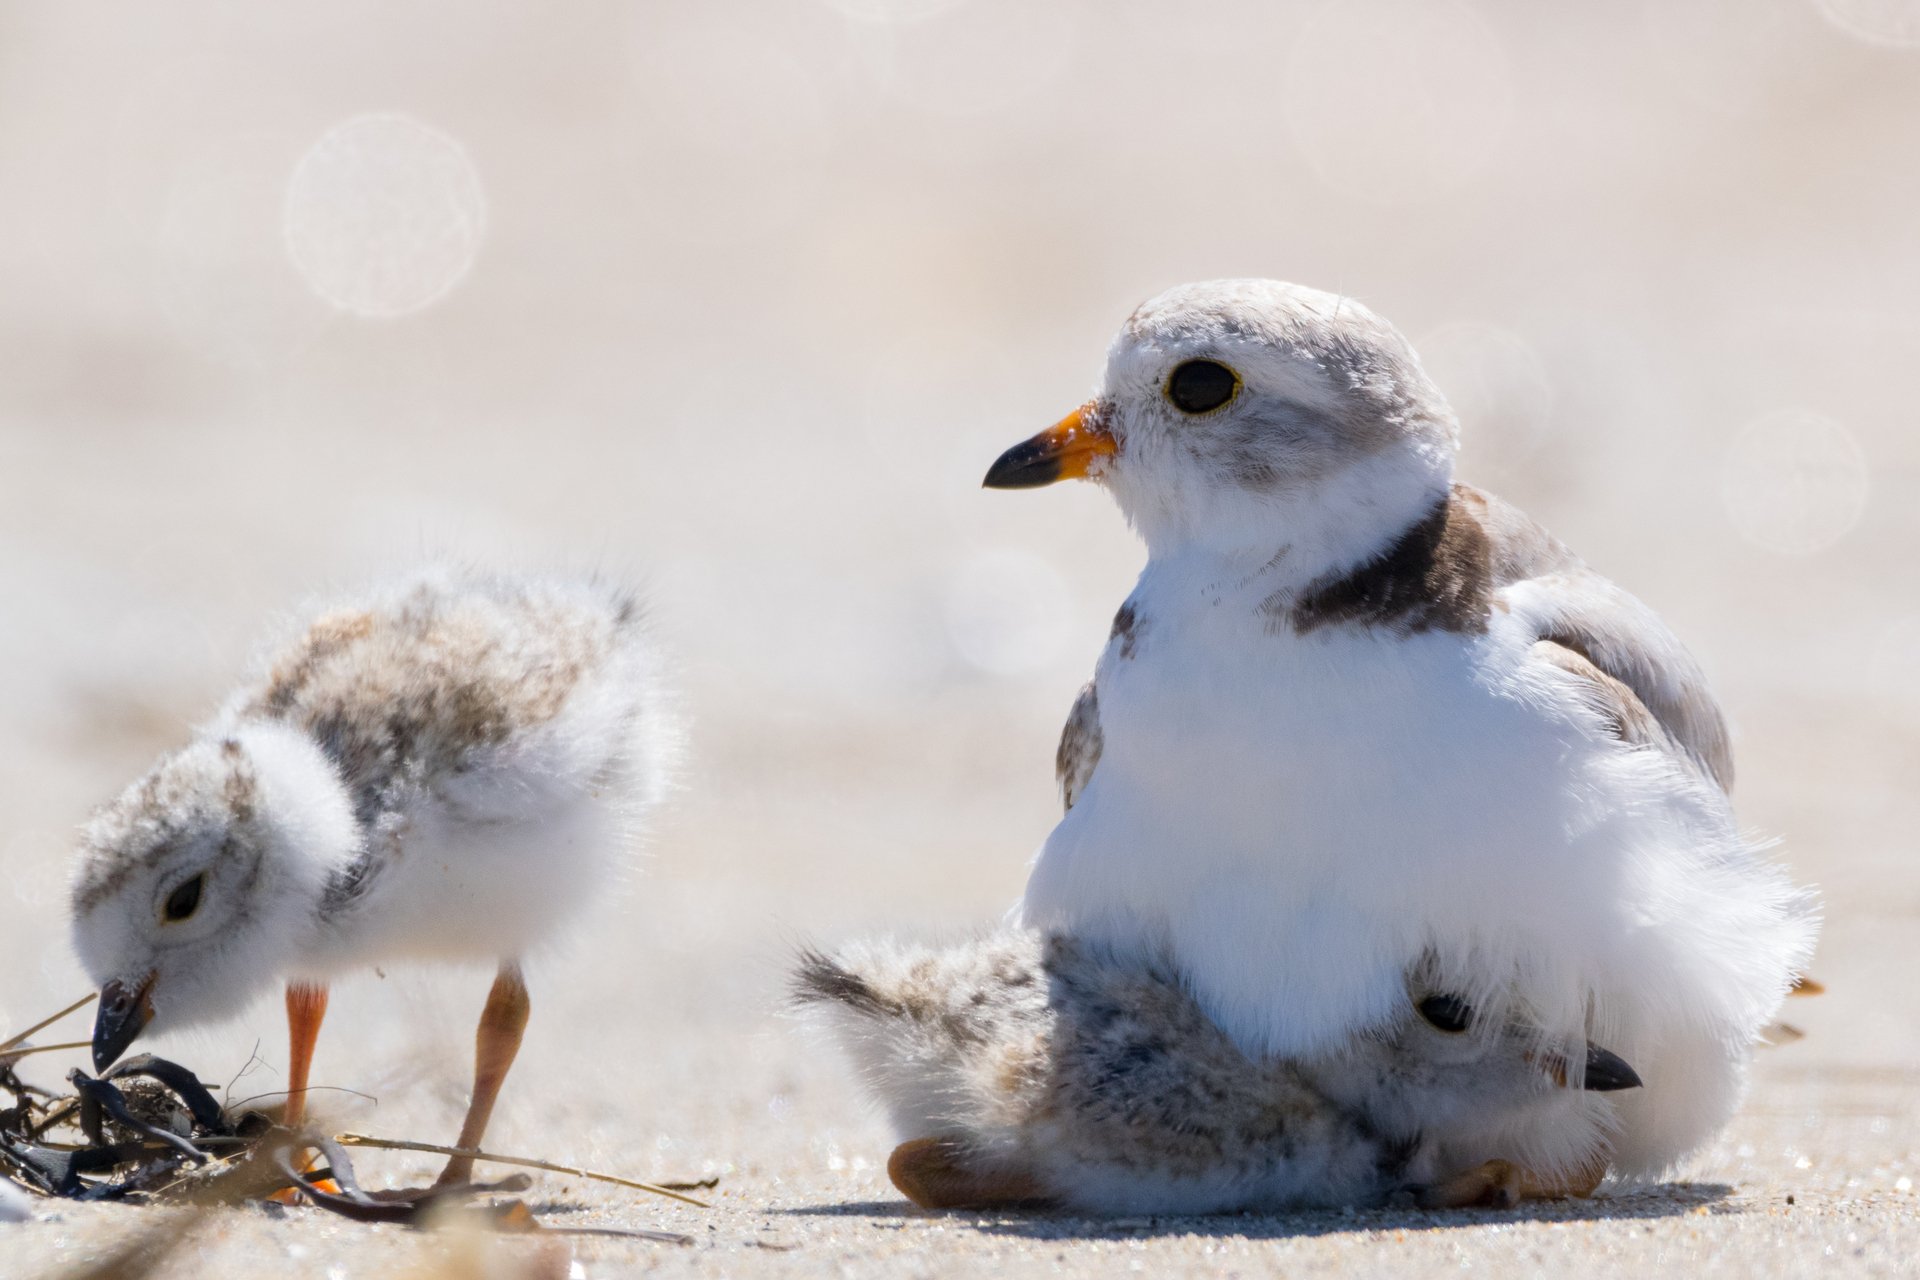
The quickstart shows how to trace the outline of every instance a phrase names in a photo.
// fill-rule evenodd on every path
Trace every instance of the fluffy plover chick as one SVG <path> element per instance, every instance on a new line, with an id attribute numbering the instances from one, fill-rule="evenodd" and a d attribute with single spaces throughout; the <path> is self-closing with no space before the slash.
<path id="1" fill-rule="evenodd" d="M 1393 1020 L 1404 1001 L 1402 974 L 1433 953 L 1447 982 L 1478 1006 L 1499 992 L 1529 1007 L 1549 1037 L 1599 1040 L 1634 1062 L 1647 1087 L 1617 1096 L 1616 1169 L 1647 1176 L 1667 1168 L 1718 1130 L 1738 1100 L 1751 1046 L 1808 958 L 1818 926 L 1812 900 L 1740 833 L 1727 798 L 1732 772 L 1727 730 L 1699 667 L 1660 619 L 1512 506 L 1454 480 L 1457 420 L 1407 342 L 1355 301 L 1275 281 L 1239 280 L 1179 286 L 1137 308 L 1111 346 L 1098 394 L 1053 428 L 1010 450 L 988 472 L 988 486 L 1015 489 L 1083 475 L 1105 486 L 1146 544 L 1147 562 L 1060 742 L 1059 769 L 1068 809 L 1041 849 L 1024 895 L 1024 921 L 1123 948 L 1167 947 L 1202 1006 L 1246 1051 L 1310 1056 Z"/>
<path id="2" fill-rule="evenodd" d="M 1096 1213 L 1195 1213 L 1379 1205 L 1403 1190 L 1435 1207 L 1589 1190 L 1600 1170 L 1558 1187 L 1532 1181 L 1523 1164 L 1483 1156 L 1432 1134 L 1474 1128 L 1489 1142 L 1516 1117 L 1566 1094 L 1631 1088 L 1639 1082 L 1627 1063 L 1599 1047 L 1586 1048 L 1577 1073 L 1520 1021 L 1479 1015 L 1462 1000 L 1411 981 L 1392 1022 L 1311 1063 L 1247 1055 L 1198 1008 L 1168 964 L 1116 959 L 1099 946 L 1015 929 L 946 948 L 878 941 L 803 955 L 793 978 L 797 1000 L 827 1010 L 836 1034 L 904 1140 L 888 1163 L 895 1186 L 923 1207 L 983 1207 L 1039 1202 Z"/>
<path id="3" fill-rule="evenodd" d="M 499 962 L 479 1026 L 473 1092 L 458 1145 L 477 1146 L 530 1014 L 519 960 L 565 928 L 627 862 L 669 765 L 674 731 L 661 689 L 660 664 L 631 595 L 602 583 L 439 571 L 331 607 L 300 627 L 191 739 L 94 816 L 82 835 L 72 890 L 73 936 L 82 961 L 102 987 L 92 1055 L 103 1070 L 141 1034 L 230 1016 L 268 985 L 284 980 L 290 1035 L 288 1123 L 297 1126 L 332 975 L 404 959 Z M 454 1157 L 440 1183 L 465 1180 L 472 1162 Z"/>

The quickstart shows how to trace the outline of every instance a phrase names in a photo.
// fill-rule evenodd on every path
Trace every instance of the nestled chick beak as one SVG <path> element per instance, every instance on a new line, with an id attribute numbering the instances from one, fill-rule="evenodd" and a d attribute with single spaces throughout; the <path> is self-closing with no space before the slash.
<path id="1" fill-rule="evenodd" d="M 1588 1046 L 1582 1087 L 1589 1091 L 1613 1091 L 1641 1087 L 1643 1082 L 1633 1068 L 1616 1054 L 1594 1045 Z"/>
<path id="2" fill-rule="evenodd" d="M 150 993 L 157 974 L 150 972 L 132 988 L 117 980 L 110 981 L 102 987 L 92 1043 L 92 1058 L 96 1072 L 103 1072 L 121 1056 L 154 1016 Z"/>
<path id="3" fill-rule="evenodd" d="M 1061 480 L 1086 477 L 1097 460 L 1115 454 L 1119 444 L 1104 425 L 1100 402 L 1091 400 L 1048 429 L 1006 451 L 994 462 L 983 482 L 984 487 L 1010 489 L 1041 487 Z"/>
<path id="4" fill-rule="evenodd" d="M 1643 1082 L 1631 1066 L 1617 1055 L 1599 1046 L 1590 1044 L 1587 1049 L 1580 1087 L 1588 1091 L 1601 1092 L 1641 1087 Z M 1572 1079 L 1568 1061 L 1563 1055 L 1556 1054 L 1528 1054 L 1529 1060 L 1542 1069 L 1559 1088 L 1569 1087 Z"/>

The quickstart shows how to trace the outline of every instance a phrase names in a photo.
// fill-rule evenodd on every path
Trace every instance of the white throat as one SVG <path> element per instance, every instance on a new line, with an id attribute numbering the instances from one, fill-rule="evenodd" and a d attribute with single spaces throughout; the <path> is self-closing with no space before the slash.
<path id="1" fill-rule="evenodd" d="M 1127 478 L 1115 473 L 1107 481 L 1124 513 L 1146 542 L 1150 561 L 1207 560 L 1258 571 L 1264 590 L 1299 590 L 1314 582 L 1341 575 L 1381 555 L 1402 533 L 1446 497 L 1453 478 L 1453 451 L 1437 446 L 1413 445 L 1362 457 L 1331 477 L 1292 492 L 1265 493 L 1215 484 L 1163 496 L 1161 501 L 1144 500 Z"/>

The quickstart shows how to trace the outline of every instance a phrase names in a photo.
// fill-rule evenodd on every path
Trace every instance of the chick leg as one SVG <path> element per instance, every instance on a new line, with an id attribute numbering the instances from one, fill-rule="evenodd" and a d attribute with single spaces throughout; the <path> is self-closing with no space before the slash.
<path id="1" fill-rule="evenodd" d="M 283 1110 L 283 1123 L 289 1130 L 297 1130 L 303 1125 L 311 1063 L 316 1042 L 328 1006 L 329 988 L 323 983 L 289 982 L 284 993 L 289 1032 L 288 1098 Z M 269 1198 L 285 1206 L 301 1203 L 303 1198 L 297 1190 L 286 1187 Z M 330 1178 L 319 1184 L 324 1190 L 337 1190 Z M 302 1170 L 310 1173 L 315 1162 L 308 1160 Z"/>
<path id="2" fill-rule="evenodd" d="M 1589 1196 L 1605 1176 L 1605 1162 L 1552 1179 L 1546 1179 L 1513 1162 L 1495 1159 L 1426 1187 L 1419 1192 L 1418 1201 L 1421 1208 L 1436 1209 L 1475 1207 L 1510 1208 L 1525 1200 L 1579 1198 Z"/>
<path id="3" fill-rule="evenodd" d="M 456 1145 L 464 1149 L 477 1149 L 485 1133 L 499 1090 L 517 1054 L 530 1014 L 530 998 L 517 961 L 504 961 L 500 967 L 477 1028 L 474 1084 L 470 1102 Z M 471 1178 L 473 1159 L 465 1156 L 453 1156 L 434 1184 L 437 1188 L 467 1182 Z"/>
<path id="4" fill-rule="evenodd" d="M 1421 1189 L 1416 1197 L 1419 1207 L 1427 1209 L 1445 1209 L 1475 1207 L 1509 1208 L 1522 1200 L 1525 1171 L 1511 1162 L 1496 1159 L 1436 1182 Z"/>
<path id="5" fill-rule="evenodd" d="M 888 1161 L 888 1175 L 893 1184 L 917 1206 L 932 1209 L 969 1208 L 975 1209 L 1043 1204 L 1047 1197 L 1038 1182 L 1023 1170 L 981 1169 L 962 1144 L 947 1138 L 920 1138 L 899 1145 Z"/>
<path id="6" fill-rule="evenodd" d="M 286 987 L 285 998 L 290 1044 L 287 1100 L 284 1110 L 284 1125 L 290 1129 L 297 1129 L 303 1123 L 311 1062 L 318 1035 L 328 1006 L 329 988 L 323 983 L 290 982 Z"/>

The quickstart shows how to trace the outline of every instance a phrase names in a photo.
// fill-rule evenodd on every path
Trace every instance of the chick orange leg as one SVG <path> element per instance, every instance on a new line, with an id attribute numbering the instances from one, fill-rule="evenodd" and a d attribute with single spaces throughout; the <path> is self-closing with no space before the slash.
<path id="1" fill-rule="evenodd" d="M 491 990 L 476 1033 L 475 1079 L 470 1103 L 456 1145 L 464 1149 L 477 1148 L 485 1134 L 499 1090 L 517 1054 L 530 1014 L 530 998 L 517 961 L 503 962 Z M 436 1188 L 465 1182 L 471 1179 L 473 1159 L 454 1155 L 436 1181 Z"/>
<path id="2" fill-rule="evenodd" d="M 289 1129 L 299 1129 L 303 1123 L 311 1064 L 317 1039 L 328 1005 L 329 987 L 320 983 L 291 982 L 286 986 L 285 1001 L 289 1031 L 288 1095 L 283 1114 L 283 1123 Z M 284 1204 L 294 1204 L 300 1201 L 299 1193 L 291 1188 L 275 1193 L 272 1199 Z M 319 1184 L 325 1189 L 334 1189 L 329 1181 Z M 309 1161 L 304 1170 L 309 1171 L 314 1167 Z"/>
<path id="3" fill-rule="evenodd" d="M 329 989 L 325 984 L 293 982 L 287 985 L 285 994 L 290 1046 L 288 1077 L 288 1096 L 284 1111 L 284 1125 L 290 1129 L 297 1129 L 303 1123 L 311 1062 L 318 1035 L 328 1006 Z"/>

